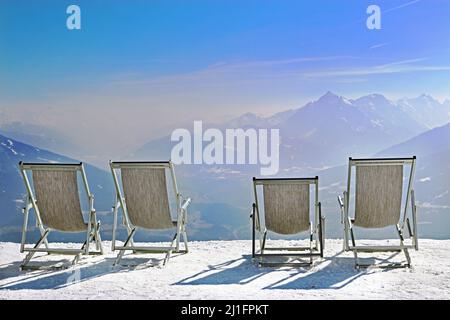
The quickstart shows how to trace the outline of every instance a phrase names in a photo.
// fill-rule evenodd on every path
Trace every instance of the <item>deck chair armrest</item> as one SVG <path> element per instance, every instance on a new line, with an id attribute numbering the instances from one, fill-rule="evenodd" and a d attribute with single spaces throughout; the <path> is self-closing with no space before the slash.
<path id="1" fill-rule="evenodd" d="M 94 206 L 94 195 L 90 194 L 89 196 L 88 194 L 89 204 L 90 211 L 95 211 Z"/>
<path id="2" fill-rule="evenodd" d="M 31 209 L 32 209 L 33 206 L 31 202 L 29 204 L 28 202 L 24 208 L 23 206 L 22 213 L 24 214 Z"/>
<path id="3" fill-rule="evenodd" d="M 89 216 L 90 220 L 94 223 L 94 220 L 96 224 L 97 223 L 96 219 L 97 219 L 96 213 L 96 209 L 95 208 L 91 208 L 89 212 Z"/>
<path id="4" fill-rule="evenodd" d="M 344 203 L 342 198 L 339 194 L 337 197 L 340 208 L 343 208 L 344 207 Z"/>
<path id="5" fill-rule="evenodd" d="M 345 207 L 343 199 L 340 195 L 338 196 L 337 197 L 340 209 L 341 223 L 342 225 L 344 222 L 344 215 Z M 344 196 L 345 198 L 345 195 Z"/>
<path id="6" fill-rule="evenodd" d="M 415 196 L 414 189 L 411 189 L 411 206 L 412 212 L 413 226 L 413 230 L 411 230 L 413 234 L 413 241 L 415 249 L 416 250 L 420 249 L 419 248 L 418 243 L 418 236 L 417 223 L 418 225 L 417 216 L 417 208 L 415 200 Z M 410 228 L 409 224 L 409 220 L 408 223 L 408 227 Z"/>
<path id="7" fill-rule="evenodd" d="M 182 211 L 186 211 L 188 206 L 189 206 L 191 202 L 191 198 L 186 198 L 184 199 L 183 200 L 183 204 L 182 202 L 181 209 Z"/>
<path id="8" fill-rule="evenodd" d="M 191 202 L 191 198 L 184 198 L 182 204 L 180 208 L 180 214 L 179 219 L 180 219 L 184 222 L 182 223 L 187 223 L 187 209 Z"/>

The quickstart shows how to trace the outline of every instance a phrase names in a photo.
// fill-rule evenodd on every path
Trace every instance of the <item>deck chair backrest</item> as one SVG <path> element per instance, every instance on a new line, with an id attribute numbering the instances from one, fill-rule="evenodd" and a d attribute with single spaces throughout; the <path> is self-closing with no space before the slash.
<path id="1" fill-rule="evenodd" d="M 166 229 L 174 227 L 171 216 L 166 179 L 165 168 L 139 167 L 134 168 L 128 166 L 121 169 L 122 184 L 128 216 L 132 224 L 139 227 L 150 229 Z"/>
<path id="2" fill-rule="evenodd" d="M 33 167 L 32 174 L 34 189 L 40 216 L 44 225 L 55 230 L 67 232 L 80 232 L 86 230 L 86 224 L 83 218 L 79 195 L 77 179 L 77 169 L 70 170 L 65 168 L 45 166 L 45 168 Z"/>
<path id="3" fill-rule="evenodd" d="M 279 234 L 288 235 L 296 234 L 310 229 L 310 186 L 311 184 L 309 180 L 294 180 L 268 179 L 261 183 L 263 186 L 264 209 L 265 227 L 269 230 Z"/>
<path id="4" fill-rule="evenodd" d="M 354 225 L 367 228 L 381 228 L 392 225 L 396 225 L 400 219 L 402 203 L 403 175 L 403 165 L 372 165 L 368 166 L 356 166 L 355 216 Z"/>

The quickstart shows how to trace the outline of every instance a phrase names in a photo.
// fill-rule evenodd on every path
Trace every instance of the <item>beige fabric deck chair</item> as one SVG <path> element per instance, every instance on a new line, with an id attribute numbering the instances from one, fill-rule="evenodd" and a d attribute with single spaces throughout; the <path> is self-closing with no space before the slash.
<path id="1" fill-rule="evenodd" d="M 406 264 L 392 263 L 377 266 L 382 267 L 411 267 L 411 261 L 408 249 L 418 250 L 417 225 L 417 217 L 413 186 L 414 173 L 416 161 L 416 157 L 408 158 L 362 159 L 349 159 L 347 188 L 342 199 L 339 195 L 338 199 L 341 209 L 341 221 L 344 227 L 344 250 L 354 252 L 356 268 L 372 266 L 367 264 L 359 264 L 358 253 L 387 252 L 404 252 L 406 259 Z M 354 233 L 354 227 L 375 229 L 393 226 L 399 238 L 399 245 L 373 246 L 357 245 Z M 351 180 L 353 168 L 355 168 L 355 185 L 354 216 L 350 217 L 349 209 L 352 204 L 350 194 L 352 184 Z M 404 179 L 404 169 L 409 167 L 406 190 L 405 203 L 402 210 Z M 404 235 L 407 230 L 411 242 L 406 245 Z M 408 213 L 409 202 L 411 206 L 412 227 Z"/>
<path id="2" fill-rule="evenodd" d="M 186 230 L 187 216 L 187 209 L 191 201 L 190 197 L 185 199 L 179 192 L 177 186 L 173 164 L 169 161 L 166 162 L 109 162 L 116 189 L 116 198 L 114 208 L 114 220 L 112 244 L 112 250 L 119 250 L 115 264 L 120 263 L 125 251 L 129 250 L 135 253 L 165 253 L 164 266 L 168 261 L 172 252 L 187 253 L 188 247 Z M 137 227 L 149 230 L 162 230 L 176 228 L 175 234 L 170 245 L 166 247 L 144 246 L 135 246 L 133 240 Z M 122 246 L 116 245 L 118 209 L 121 209 L 123 214 L 123 222 L 129 235 Z M 166 179 L 167 170 L 170 176 L 176 203 L 176 220 L 172 219 L 169 201 L 168 185 Z M 185 250 L 180 250 L 180 239 L 183 236 Z M 121 184 L 119 181 L 118 174 L 120 170 Z"/>
<path id="3" fill-rule="evenodd" d="M 313 178 L 283 178 L 261 179 L 253 178 L 254 196 L 254 202 L 252 210 L 252 256 L 260 265 L 273 266 L 310 266 L 313 262 L 313 257 L 318 256 L 323 257 L 324 243 L 324 226 L 325 220 L 322 216 L 318 192 L 318 177 Z M 304 232 L 309 232 L 309 246 L 303 247 L 269 247 L 266 245 L 267 235 L 267 230 L 282 235 L 295 235 Z M 280 257 L 290 259 L 298 259 L 304 257 L 310 258 L 308 262 L 268 262 L 266 257 Z M 310 189 L 314 189 L 313 217 L 313 222 L 311 222 L 310 193 Z M 263 204 L 263 208 L 258 201 L 258 190 L 262 186 Z M 258 233 L 259 239 L 259 251 L 256 247 L 256 233 Z M 264 212 L 264 226 L 260 216 L 261 208 Z M 265 252 L 270 250 L 270 254 Z"/>
<path id="4" fill-rule="evenodd" d="M 99 231 L 100 225 L 96 218 L 96 213 L 94 207 L 94 197 L 90 191 L 82 162 L 75 164 L 56 164 L 28 163 L 20 162 L 19 166 L 25 185 L 27 193 L 26 205 L 23 209 L 24 219 L 20 251 L 28 253 L 22 264 L 20 269 L 40 269 L 44 267 L 28 265 L 30 261 L 37 252 L 42 252 L 50 254 L 75 255 L 72 265 L 79 261 L 80 255 L 103 254 L 103 250 Z M 86 232 L 86 240 L 80 249 L 66 248 L 50 248 L 47 238 L 50 231 L 77 233 Z M 35 212 L 36 218 L 36 223 L 41 235 L 40 240 L 32 247 L 25 246 L 29 212 L 32 208 Z M 89 204 L 89 215 L 88 222 L 84 221 L 80 200 L 77 177 L 78 172 L 81 176 Z M 95 242 L 96 251 L 90 251 L 90 242 Z"/>

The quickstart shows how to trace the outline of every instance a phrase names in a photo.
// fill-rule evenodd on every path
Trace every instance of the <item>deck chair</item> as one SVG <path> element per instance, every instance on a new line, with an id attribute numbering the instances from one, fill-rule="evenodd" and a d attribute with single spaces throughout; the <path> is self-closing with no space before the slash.
<path id="1" fill-rule="evenodd" d="M 322 215 L 318 192 L 318 177 L 313 178 L 281 178 L 261 179 L 253 178 L 254 198 L 251 217 L 252 219 L 252 254 L 253 260 L 257 261 L 259 265 L 266 266 L 311 266 L 313 263 L 313 257 L 318 256 L 323 257 L 324 247 L 324 229 L 325 219 Z M 267 235 L 267 230 L 282 235 L 295 235 L 304 232 L 309 232 L 309 246 L 303 247 L 269 247 L 266 245 Z M 309 262 L 286 262 L 278 263 L 266 261 L 265 257 L 272 257 L 297 258 L 305 257 L 309 258 Z M 262 208 L 258 201 L 258 189 L 262 187 L 264 218 L 264 226 L 261 220 L 260 213 Z M 314 191 L 314 218 L 311 223 L 310 192 L 311 186 Z M 259 251 L 256 247 L 256 240 L 257 232 L 259 239 Z"/>
<path id="2" fill-rule="evenodd" d="M 26 205 L 23 209 L 24 217 L 20 253 L 28 252 L 21 266 L 21 270 L 30 269 L 43 269 L 43 267 L 29 265 L 30 261 L 37 252 L 42 252 L 50 254 L 75 255 L 72 265 L 77 263 L 81 255 L 103 254 L 103 250 L 100 235 L 100 223 L 97 219 L 94 207 L 94 197 L 90 192 L 83 164 L 61 164 L 25 163 L 20 161 L 19 166 L 27 192 Z M 86 240 L 79 249 L 69 248 L 50 248 L 47 238 L 51 231 L 77 233 L 86 232 Z M 32 247 L 25 246 L 29 213 L 33 209 L 36 216 L 36 223 L 41 235 L 36 244 Z M 81 176 L 89 205 L 89 217 L 86 223 L 83 217 L 77 180 L 78 172 Z M 89 250 L 91 242 L 95 243 L 96 251 Z M 50 268 L 65 268 L 54 266 Z"/>
<path id="3" fill-rule="evenodd" d="M 114 215 L 112 246 L 113 251 L 118 250 L 119 252 L 113 265 L 120 263 L 125 251 L 129 250 L 135 253 L 166 253 L 163 265 L 167 263 L 172 253 L 188 253 L 188 247 L 186 230 L 187 216 L 187 208 L 191 202 L 191 198 L 184 198 L 178 191 L 173 164 L 169 161 L 163 162 L 109 162 L 116 189 L 116 197 L 113 209 Z M 137 228 L 152 230 L 176 229 L 170 245 L 166 247 L 144 246 L 135 246 L 133 239 Z M 127 230 L 128 236 L 122 246 L 116 245 L 118 212 L 120 208 L 123 214 L 123 223 Z M 169 202 L 168 185 L 166 179 L 166 171 L 171 176 L 173 191 L 176 199 L 176 220 L 172 219 Z M 184 245 L 184 250 L 180 250 L 180 239 L 183 235 Z M 119 182 L 118 174 L 120 170 L 121 182 Z"/>
<path id="4" fill-rule="evenodd" d="M 374 266 L 369 264 L 360 264 L 358 258 L 358 253 L 389 252 L 403 252 L 406 258 L 406 264 L 398 263 L 390 263 L 378 266 L 387 268 L 396 267 L 411 267 L 411 260 L 408 249 L 418 250 L 417 225 L 417 218 L 413 184 L 416 157 L 408 158 L 362 159 L 349 159 L 347 189 L 342 197 L 338 196 L 338 200 L 341 210 L 341 222 L 344 228 L 344 251 L 353 251 L 356 268 Z M 389 227 L 393 226 L 399 239 L 399 245 L 379 246 L 356 245 L 354 227 L 374 229 Z M 351 181 L 353 168 L 355 168 L 355 187 L 354 216 L 350 216 L 349 210 L 351 203 L 350 191 L 352 185 Z M 410 167 L 407 179 L 405 202 L 402 210 L 404 179 L 404 169 Z M 406 231 L 411 241 L 406 245 L 405 236 Z M 408 213 L 409 202 L 411 207 L 409 218 Z M 410 216 L 413 220 L 411 225 Z"/>

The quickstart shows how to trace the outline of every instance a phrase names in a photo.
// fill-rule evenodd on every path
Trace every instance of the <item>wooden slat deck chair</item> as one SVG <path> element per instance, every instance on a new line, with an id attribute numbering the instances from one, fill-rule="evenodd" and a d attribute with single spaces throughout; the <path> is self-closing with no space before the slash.
<path id="1" fill-rule="evenodd" d="M 114 265 L 120 263 L 125 251 L 129 250 L 135 253 L 166 253 L 163 265 L 167 263 L 172 253 L 188 253 L 188 246 L 186 228 L 188 207 L 191 202 L 191 198 L 185 198 L 179 193 L 173 165 L 170 161 L 160 162 L 109 162 L 116 189 L 116 200 L 113 208 L 114 218 L 112 245 L 112 250 L 119 250 Z M 166 247 L 146 246 L 135 246 L 133 238 L 138 228 L 150 230 L 157 230 L 176 229 L 170 245 Z M 128 237 L 122 246 L 116 245 L 118 210 L 121 209 L 123 216 L 122 220 L 127 230 Z M 166 174 L 170 175 L 176 205 L 176 220 L 172 219 Z M 184 250 L 180 250 L 180 239 L 182 235 L 184 243 Z M 120 170 L 121 184 L 118 175 Z"/>
<path id="2" fill-rule="evenodd" d="M 24 219 L 20 251 L 28 253 L 22 264 L 20 269 L 41 269 L 45 267 L 33 266 L 28 264 L 37 252 L 42 252 L 50 254 L 75 255 L 71 265 L 76 264 L 81 255 L 103 254 L 103 250 L 99 231 L 101 222 L 97 221 L 94 205 L 94 197 L 90 192 L 84 168 L 83 163 L 71 164 L 58 163 L 54 164 L 40 163 L 28 163 L 20 162 L 19 166 L 25 185 L 27 193 L 26 205 L 23 209 Z M 77 233 L 86 232 L 86 240 L 80 248 L 51 248 L 47 239 L 50 231 L 69 233 Z M 25 246 L 29 213 L 33 209 L 37 220 L 36 221 L 41 237 L 33 247 Z M 78 185 L 78 173 L 81 177 L 89 205 L 89 216 L 86 223 L 83 216 Z M 95 243 L 96 251 L 89 250 L 91 242 Z"/>
<path id="3" fill-rule="evenodd" d="M 344 227 L 344 250 L 353 252 L 355 259 L 356 268 L 374 266 L 369 264 L 360 264 L 358 258 L 358 253 L 389 252 L 404 252 L 406 259 L 406 264 L 398 263 L 379 264 L 378 267 L 411 267 L 411 261 L 408 249 L 418 250 L 417 225 L 417 217 L 413 185 L 416 157 L 408 158 L 360 159 L 349 158 L 347 188 L 342 198 L 338 195 L 338 199 L 341 209 L 341 221 Z M 368 246 L 356 244 L 354 227 L 374 229 L 383 228 L 393 226 L 399 239 L 399 245 Z M 354 213 L 353 217 L 350 216 L 349 209 L 352 204 L 351 199 L 351 181 L 353 168 L 355 168 L 355 199 L 353 205 Z M 405 232 L 407 232 L 410 239 L 406 244 L 405 239 Z M 404 170 L 409 168 L 406 172 L 407 179 L 404 179 Z M 406 193 L 403 197 L 403 188 L 406 188 Z M 404 205 L 402 209 L 402 198 L 404 198 Z M 405 181 L 407 185 L 403 186 Z M 412 227 L 410 218 L 412 218 Z"/>
<path id="4" fill-rule="evenodd" d="M 312 178 L 279 178 L 261 179 L 253 178 L 254 200 L 252 211 L 252 257 L 259 265 L 266 266 L 311 266 L 313 262 L 313 257 L 323 257 L 324 243 L 324 227 L 325 219 L 322 215 L 318 192 L 319 177 Z M 267 230 L 282 235 L 296 235 L 305 232 L 309 232 L 309 246 L 273 247 L 266 246 Z M 268 257 L 279 257 L 290 260 L 286 262 L 268 262 Z M 258 201 L 258 190 L 262 186 L 263 208 Z M 310 208 L 310 192 L 312 188 L 314 193 L 313 209 Z M 296 260 L 307 257 L 307 262 L 292 262 Z M 259 237 L 259 251 L 256 247 L 256 233 Z M 264 224 L 261 219 L 260 212 L 264 211 Z"/>

